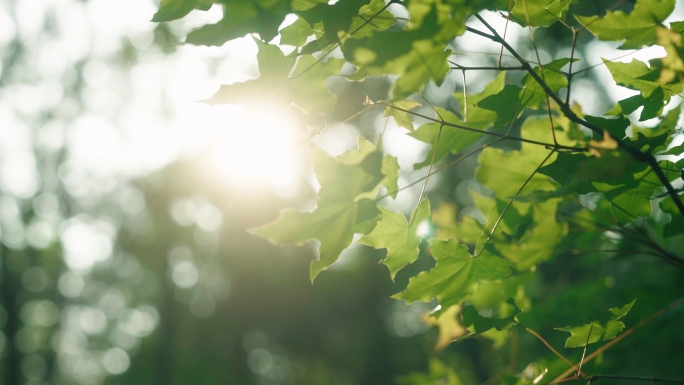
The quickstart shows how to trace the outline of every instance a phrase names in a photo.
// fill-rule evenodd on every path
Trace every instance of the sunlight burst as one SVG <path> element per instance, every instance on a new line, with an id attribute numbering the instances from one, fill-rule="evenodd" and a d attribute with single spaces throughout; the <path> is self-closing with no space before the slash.
<path id="1" fill-rule="evenodd" d="M 297 178 L 298 166 L 293 149 L 294 145 L 294 134 L 295 122 L 293 117 L 285 111 L 267 108 L 263 108 L 257 111 L 246 110 L 239 114 L 232 116 L 227 124 L 221 129 L 212 145 L 212 162 L 220 175 L 229 181 L 244 187 L 252 187 L 266 183 L 270 184 L 275 190 L 291 188 Z"/>

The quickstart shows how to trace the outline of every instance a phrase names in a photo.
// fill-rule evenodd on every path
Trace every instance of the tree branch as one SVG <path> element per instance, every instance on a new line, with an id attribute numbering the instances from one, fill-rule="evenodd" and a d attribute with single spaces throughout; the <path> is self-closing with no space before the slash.
<path id="1" fill-rule="evenodd" d="M 539 84 L 547 95 L 557 103 L 565 116 L 572 121 L 590 129 L 597 134 L 604 135 L 604 129 L 590 123 L 581 118 L 572 111 L 569 105 L 563 102 L 558 95 L 553 92 L 545 82 L 534 70 L 527 61 L 518 54 L 496 31 L 493 27 L 482 18 L 479 14 L 475 14 L 476 18 L 493 34 L 491 35 L 467 26 L 466 30 L 470 32 L 486 38 L 503 45 L 521 64 L 524 68 Z M 684 206 L 676 192 L 658 164 L 654 156 L 650 154 L 644 153 L 628 144 L 619 138 L 614 138 L 620 148 L 624 149 L 638 161 L 646 163 L 651 167 L 674 201 L 681 215 L 684 217 Z"/>
<path id="2" fill-rule="evenodd" d="M 589 377 L 589 384 L 599 379 L 615 379 L 626 380 L 647 381 L 651 382 L 674 383 L 684 383 L 684 379 L 672 379 L 652 377 L 640 376 L 613 375 L 593 375 Z"/>
<path id="3" fill-rule="evenodd" d="M 544 142 L 518 137 L 512 137 L 507 135 L 489 131 L 481 130 L 470 127 L 448 122 L 441 119 L 437 119 L 396 106 L 384 101 L 379 101 L 374 103 L 375 104 L 381 105 L 407 113 L 442 125 L 457 128 L 468 131 L 475 132 L 506 139 L 543 146 L 546 148 L 556 150 L 562 150 L 578 152 L 585 152 L 589 149 L 585 147 L 574 147 Z"/>
<path id="4" fill-rule="evenodd" d="M 639 328 L 668 311 L 684 303 L 684 298 L 682 298 L 660 310 L 649 317 L 641 321 L 629 329 L 625 331 L 604 345 L 585 358 L 584 362 L 588 362 L 590 361 L 632 333 Z M 559 383 L 565 380 L 567 376 L 574 372 L 573 368 L 571 368 L 552 381 L 551 384 Z"/>

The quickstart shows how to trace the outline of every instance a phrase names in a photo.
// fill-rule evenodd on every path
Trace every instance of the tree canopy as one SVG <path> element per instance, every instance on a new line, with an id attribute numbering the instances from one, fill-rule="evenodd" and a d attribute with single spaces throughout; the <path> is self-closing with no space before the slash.
<path id="1" fill-rule="evenodd" d="M 0 384 L 256 384 L 260 385 L 377 384 L 506 384 L 684 382 L 682 369 L 684 249 L 682 104 L 684 7 L 673 0 L 62 0 L 6 0 L 0 5 Z"/>
<path id="2" fill-rule="evenodd" d="M 682 303 L 679 285 L 684 267 L 683 137 L 680 125 L 684 55 L 682 44 L 684 21 L 667 21 L 677 5 L 674 0 L 601 1 L 541 0 L 480 1 L 451 0 L 221 1 L 223 19 L 188 32 L 186 43 L 198 45 L 219 45 L 250 34 L 258 46 L 259 78 L 222 86 L 207 104 L 241 104 L 259 110 L 264 99 L 273 99 L 280 109 L 295 108 L 313 125 L 304 138 L 319 186 L 314 209 L 291 208 L 250 232 L 278 245 L 317 242 L 317 259 L 311 261 L 310 277 L 313 282 L 354 242 L 387 252 L 381 260 L 401 288 L 392 298 L 435 304 L 428 321 L 439 326 L 441 350 L 452 341 L 476 336 L 501 356 L 483 369 L 492 383 L 551 383 L 570 378 L 593 382 L 611 376 L 653 376 L 660 379 L 680 373 L 670 366 L 679 355 L 674 341 L 682 341 L 681 312 L 659 320 Z M 373 111 L 382 111 L 382 124 L 371 130 L 360 129 L 357 147 L 334 157 L 312 143 L 341 123 Z M 429 148 L 411 171 L 401 169 L 402 159 L 385 150 L 383 136 L 389 121 Z M 212 0 L 162 0 L 154 21 L 173 20 L 213 6 Z M 403 384 L 462 383 L 457 369 L 434 360 L 428 373 L 417 373 L 400 378 Z M 371 96 L 337 92 L 330 79 L 341 79 L 353 86 L 384 79 L 390 88 Z M 625 88 L 628 96 L 602 111 L 583 103 L 583 93 L 592 93 L 606 100 L 609 83 Z M 414 191 L 412 211 L 404 213 L 392 209 L 389 200 L 406 191 Z M 607 57 L 586 48 L 597 42 L 610 42 L 625 54 L 621 57 Z M 617 60 L 650 47 L 658 47 L 665 55 L 651 60 Z M 472 57 L 460 47 L 475 42 L 493 55 Z M 545 351 L 520 347 L 518 329 L 539 339 L 525 339 L 525 345 L 543 343 Z M 661 322 L 662 328 L 646 336 L 639 328 L 651 322 Z M 598 67 L 606 68 L 613 79 L 598 79 L 592 72 Z M 489 82 L 475 87 L 466 84 L 469 76 Z M 525 32 L 518 38 L 506 37 L 512 28 Z M 638 350 L 629 352 L 629 337 Z M 436 89 L 450 97 L 435 97 Z"/>

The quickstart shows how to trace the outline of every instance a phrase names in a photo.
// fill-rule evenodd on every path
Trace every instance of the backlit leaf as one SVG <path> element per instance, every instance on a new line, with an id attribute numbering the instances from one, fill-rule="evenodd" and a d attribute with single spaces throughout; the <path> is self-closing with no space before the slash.
<path id="1" fill-rule="evenodd" d="M 390 107 L 386 107 L 383 117 L 391 116 L 394 117 L 395 123 L 399 126 L 407 129 L 412 132 L 414 131 L 413 120 L 408 112 L 403 111 Z M 397 101 L 392 101 L 391 103 L 392 105 L 403 109 L 409 111 L 422 105 L 420 103 L 412 100 L 399 100 Z"/>
<path id="2" fill-rule="evenodd" d="M 514 6 L 510 11 L 515 20 L 524 26 L 528 26 L 527 19 L 532 27 L 547 27 L 555 23 L 558 19 L 562 19 L 567 11 L 568 6 L 572 0 L 516 0 Z"/>
<path id="3" fill-rule="evenodd" d="M 620 49 L 638 49 L 644 46 L 653 44 L 656 40 L 656 27 L 662 23 L 674 10 L 675 0 L 637 0 L 632 12 L 626 14 L 620 10 L 607 12 L 603 17 L 595 16 L 575 16 L 580 23 L 601 40 L 616 41 L 624 41 Z"/>
<path id="4" fill-rule="evenodd" d="M 474 284 L 481 280 L 492 280 L 506 278 L 510 273 L 510 262 L 502 258 L 486 252 L 477 257 L 470 255 L 468 248 L 454 239 L 444 241 L 433 238 L 428 241 L 437 264 L 431 271 L 421 273 L 409 280 L 409 284 L 405 292 L 394 295 L 394 298 L 406 300 L 408 302 L 418 300 L 427 302 L 437 297 L 441 306 L 445 309 L 460 302 L 462 298 L 471 292 Z"/>
<path id="5" fill-rule="evenodd" d="M 164 22 L 182 18 L 192 11 L 197 9 L 202 10 L 208 10 L 213 5 L 214 1 L 212 0 L 162 0 L 159 9 L 155 14 L 152 19 L 153 22 Z"/>
<path id="6" fill-rule="evenodd" d="M 389 268 L 392 280 L 400 269 L 416 260 L 419 253 L 419 245 L 426 233 L 426 226 L 430 217 L 429 201 L 425 199 L 412 211 L 410 218 L 410 225 L 403 214 L 381 207 L 379 209 L 382 214 L 382 218 L 370 234 L 364 236 L 357 242 L 359 243 L 371 246 L 377 249 L 383 248 L 387 248 L 387 257 L 382 261 Z"/>
<path id="7" fill-rule="evenodd" d="M 215 24 L 205 25 L 187 34 L 186 43 L 195 45 L 220 46 L 226 42 L 253 33 L 258 33 L 261 39 L 268 42 L 278 35 L 278 29 L 287 14 L 291 12 L 290 0 L 276 0 L 267 2 L 258 0 L 228 0 L 223 2 L 223 18 Z"/>
<path id="8" fill-rule="evenodd" d="M 378 185 L 384 177 L 381 172 L 382 154 L 377 151 L 368 153 L 364 148 L 365 144 L 361 140 L 359 150 L 349 152 L 336 159 L 331 157 L 313 145 L 311 149 L 317 178 L 321 186 L 318 195 L 318 205 L 313 212 L 303 213 L 290 209 L 282 211 L 276 221 L 250 231 L 261 236 L 274 244 L 291 244 L 302 245 L 310 239 L 317 239 L 320 243 L 319 251 L 320 259 L 312 261 L 310 275 L 312 282 L 316 275 L 336 261 L 342 251 L 351 244 L 354 233 L 369 234 L 380 219 L 380 213 L 372 200 L 359 197 L 377 190 Z M 344 180 L 345 189 L 336 188 L 339 180 Z M 362 158 L 353 156 L 360 152 L 367 152 Z"/>
<path id="9" fill-rule="evenodd" d="M 277 46 L 267 44 L 255 39 L 259 47 L 258 59 L 261 76 L 257 79 L 245 82 L 222 86 L 207 102 L 211 104 L 240 104 L 261 102 L 265 99 L 274 101 L 276 103 L 290 102 L 310 113 L 324 113 L 331 110 L 335 106 L 336 96 L 327 89 L 325 81 L 329 77 L 339 73 L 344 61 L 340 59 L 332 58 L 323 63 L 316 63 L 317 59 L 309 55 L 300 57 L 294 70 L 294 74 L 303 74 L 299 76 L 288 77 L 296 58 L 292 57 L 286 57 Z"/>
<path id="10" fill-rule="evenodd" d="M 603 340 L 609 340 L 615 338 L 625 327 L 624 323 L 618 320 L 623 317 L 630 311 L 636 300 L 636 299 L 621 308 L 613 308 L 609 309 L 609 314 L 599 319 L 595 320 L 591 323 L 577 326 L 571 326 L 555 329 L 572 333 L 565 343 L 565 348 L 582 347 L 587 343 L 591 344 Z"/>
<path id="11" fill-rule="evenodd" d="M 414 132 L 409 135 L 433 146 L 427 153 L 424 161 L 414 165 L 414 169 L 418 169 L 426 166 L 430 164 L 432 159 L 433 149 L 439 136 L 439 142 L 434 159 L 435 163 L 439 163 L 450 154 L 457 154 L 481 138 L 483 134 L 479 132 L 466 130 L 460 128 L 443 125 L 441 128 L 441 136 L 440 133 L 440 123 L 432 122 L 421 126 Z M 449 111 L 441 108 L 435 108 L 446 122 L 468 126 L 463 122 L 456 115 Z"/>

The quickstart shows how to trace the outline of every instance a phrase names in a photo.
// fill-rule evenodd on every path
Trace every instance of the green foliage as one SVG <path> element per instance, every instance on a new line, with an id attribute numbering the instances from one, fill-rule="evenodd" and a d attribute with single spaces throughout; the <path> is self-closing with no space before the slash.
<path id="1" fill-rule="evenodd" d="M 675 0 L 637 0 L 633 10 L 628 15 L 621 11 L 609 11 L 603 17 L 595 16 L 588 17 L 582 16 L 575 16 L 578 21 L 601 40 L 618 41 L 625 40 L 620 49 L 639 49 L 646 45 L 652 45 L 656 40 L 656 28 L 674 11 Z"/>
<path id="2" fill-rule="evenodd" d="M 391 103 L 395 107 L 401 108 L 401 110 L 391 107 L 386 107 L 384 114 L 385 117 L 390 116 L 394 117 L 396 124 L 401 127 L 405 128 L 413 133 L 414 129 L 413 122 L 410 114 L 410 110 L 414 109 L 422 104 L 412 100 L 398 100 Z M 409 111 L 409 112 L 405 112 L 404 110 Z"/>
<path id="3" fill-rule="evenodd" d="M 406 289 L 392 297 L 408 302 L 437 300 L 442 310 L 432 313 L 430 323 L 441 327 L 439 349 L 467 328 L 473 336 L 491 339 L 497 347 L 505 344 L 518 317 L 543 324 L 547 331 L 565 322 L 560 306 L 578 307 L 579 299 L 601 297 L 608 284 L 632 265 L 622 260 L 632 257 L 659 263 L 656 275 L 684 265 L 682 250 L 684 219 L 681 185 L 684 146 L 678 143 L 683 66 L 682 36 L 684 21 L 661 26 L 674 8 L 675 0 L 637 0 L 633 8 L 613 9 L 567 0 L 515 0 L 510 20 L 538 30 L 532 32 L 541 38 L 573 41 L 570 51 L 548 47 L 555 60 L 539 63 L 524 59 L 539 50 L 536 40 L 528 46 L 506 45 L 498 65 L 467 67 L 459 65 L 458 42 L 468 38 L 489 39 L 498 51 L 505 38 L 478 15 L 482 9 L 508 12 L 509 1 L 413 0 L 388 4 L 381 0 L 299 1 L 248 1 L 244 7 L 268 11 L 271 16 L 225 13 L 223 32 L 207 32 L 207 41 L 221 42 L 249 33 L 258 33 L 260 78 L 222 87 L 209 103 L 259 104 L 265 97 L 296 106 L 309 115 L 326 113 L 326 119 L 340 120 L 339 111 L 349 111 L 347 103 L 359 106 L 363 100 L 344 101 L 328 89 L 327 80 L 339 74 L 347 89 L 369 89 L 377 77 L 388 79 L 389 89 L 375 104 L 366 96 L 366 109 L 379 108 L 411 137 L 430 146 L 414 168 L 441 172 L 471 156 L 469 164 L 439 180 L 408 216 L 383 206 L 380 185 L 393 197 L 422 180 L 399 186 L 399 160 L 362 138 L 357 149 L 333 158 L 316 146 L 311 146 L 311 159 L 319 186 L 316 209 L 308 213 L 286 208 L 275 221 L 251 231 L 275 244 L 302 244 L 312 239 L 320 241 L 319 259 L 311 263 L 311 280 L 336 261 L 357 235 L 358 243 L 387 251 L 384 263 L 399 286 L 409 280 Z M 621 49 L 635 49 L 660 44 L 668 56 L 647 63 L 634 59 L 627 64 L 602 58 L 613 79 L 600 79 L 640 93 L 622 100 L 606 113 L 585 113 L 572 85 L 575 78 L 585 76 L 602 93 L 605 87 L 589 74 L 598 58 L 576 59 L 588 30 L 601 41 L 622 41 Z M 621 320 L 633 306 L 635 301 L 596 318 L 583 308 L 570 323 L 578 325 L 557 329 L 571 333 L 564 346 L 568 348 L 614 338 L 626 328 Z M 434 90 L 460 78 L 460 72 L 481 69 L 501 71 L 475 93 L 462 83 L 437 99 Z M 429 373 L 400 377 L 400 383 L 461 383 L 452 370 L 433 360 Z M 272 27 L 291 11 L 298 19 L 280 31 L 281 43 L 295 48 L 288 56 L 269 42 L 276 34 Z M 163 2 L 156 20 L 169 20 L 199 6 Z M 422 228 L 425 223 L 433 224 L 426 252 L 437 262 L 430 270 L 430 257 L 421 259 Z M 566 362 L 526 357 L 548 371 L 561 373 Z M 515 365 L 501 368 L 504 383 L 527 382 L 512 376 Z M 568 298 L 552 299 L 556 284 L 564 287 Z M 611 293 L 625 301 L 635 297 L 629 289 Z M 466 17 L 478 18 L 484 26 L 466 27 Z M 197 43 L 196 36 L 211 25 L 190 33 L 188 42 Z M 409 17 L 395 17 L 393 7 L 402 7 Z M 523 70 L 522 77 L 505 71 Z M 373 132 L 382 144 L 382 133 Z M 431 213 L 430 202 L 439 203 Z"/>
<path id="4" fill-rule="evenodd" d="M 344 63 L 341 59 L 330 58 L 326 63 L 317 64 L 317 59 L 310 55 L 303 56 L 298 61 L 293 57 L 286 57 L 282 51 L 277 46 L 264 43 L 255 39 L 259 47 L 258 59 L 261 76 L 257 79 L 245 82 L 222 86 L 207 102 L 211 104 L 220 104 L 254 102 L 266 99 L 272 99 L 276 101 L 290 101 L 305 111 L 313 113 L 324 113 L 331 110 L 335 106 L 336 96 L 325 87 L 325 79 L 338 73 Z M 288 77 L 291 70 L 301 76 Z"/>
<path id="5" fill-rule="evenodd" d="M 397 272 L 406 265 L 412 263 L 418 258 L 419 250 L 419 245 L 423 238 L 424 234 L 420 232 L 421 228 L 425 228 L 430 217 L 430 209 L 428 200 L 424 200 L 413 210 L 408 223 L 403 214 L 395 212 L 385 208 L 379 208 L 382 214 L 382 218 L 371 233 L 361 238 L 358 242 L 364 244 L 377 248 L 387 248 L 387 258 L 382 262 L 389 267 L 392 278 L 394 278 Z"/>
<path id="6" fill-rule="evenodd" d="M 571 0 L 516 0 L 514 7 L 510 10 L 513 17 L 523 25 L 530 25 L 533 27 L 547 27 L 553 24 L 559 19 L 563 19 Z"/>
<path id="7" fill-rule="evenodd" d="M 421 90 L 427 81 L 431 80 L 439 85 L 443 82 L 449 69 L 447 59 L 451 54 L 451 50 L 445 50 L 445 44 L 463 31 L 463 26 L 454 25 L 450 20 L 440 20 L 437 8 L 433 7 L 431 11 L 423 18 L 422 23 L 411 29 L 399 32 L 387 31 L 377 32 L 368 37 L 357 39 L 349 39 L 342 46 L 342 51 L 349 62 L 361 68 L 358 72 L 364 76 L 391 73 L 397 73 L 399 77 L 393 86 L 392 99 L 404 99 L 408 96 Z"/>
<path id="8" fill-rule="evenodd" d="M 423 142 L 430 144 L 434 146 L 437 142 L 438 135 L 440 138 L 435 155 L 435 162 L 439 163 L 447 157 L 450 153 L 456 154 L 462 151 L 474 143 L 484 135 L 478 132 L 464 130 L 450 126 L 445 126 L 440 123 L 433 122 L 424 124 L 411 134 L 411 136 Z M 455 114 L 445 109 L 437 108 L 437 111 L 445 122 L 463 125 L 466 124 L 458 118 Z M 423 162 L 414 165 L 415 170 L 421 168 L 431 163 L 432 155 L 434 151 L 427 151 L 426 158 Z"/>
<path id="9" fill-rule="evenodd" d="M 204 26 L 189 33 L 186 39 L 187 43 L 196 45 L 219 46 L 230 40 L 252 33 L 258 33 L 263 40 L 267 42 L 278 34 L 278 28 L 287 14 L 291 12 L 290 0 L 223 0 L 219 2 L 223 7 L 223 17 L 218 23 Z M 201 6 L 205 8 L 206 0 L 200 0 Z M 192 3 L 194 0 L 185 0 L 184 3 Z M 168 16 L 164 21 L 169 20 Z"/>
<path id="10" fill-rule="evenodd" d="M 589 324 L 559 328 L 557 330 L 569 332 L 572 335 L 566 339 L 565 346 L 567 348 L 582 347 L 588 344 L 594 343 L 600 340 L 609 340 L 615 338 L 625 327 L 624 323 L 618 320 L 627 314 L 633 306 L 636 301 L 636 299 L 620 308 L 612 308 L 608 310 L 610 314 L 593 321 Z"/>
<path id="11" fill-rule="evenodd" d="M 488 331 L 494 329 L 501 331 L 505 330 L 516 324 L 515 316 L 521 311 L 515 304 L 514 300 L 509 300 L 508 303 L 514 306 L 514 311 L 510 316 L 502 318 L 490 318 L 481 316 L 473 305 L 466 306 L 462 311 L 462 323 L 472 332 L 465 337 L 471 337 Z"/>
<path id="12" fill-rule="evenodd" d="M 494 255 L 486 251 L 477 257 L 470 254 L 468 248 L 454 239 L 444 241 L 432 238 L 428 241 L 434 258 L 437 262 L 435 268 L 428 272 L 423 272 L 410 279 L 409 284 L 405 292 L 394 295 L 394 298 L 403 299 L 409 302 L 417 300 L 428 301 L 437 298 L 441 306 L 445 308 L 458 303 L 473 290 L 473 286 L 481 280 L 495 280 L 507 277 L 510 273 L 511 263 L 505 259 Z"/>
<path id="13" fill-rule="evenodd" d="M 634 111 L 639 107 L 644 106 L 640 120 L 650 119 L 660 115 L 665 104 L 669 102 L 671 97 L 682 92 L 682 84 L 679 80 L 668 84 L 659 83 L 660 69 L 654 67 L 650 68 L 644 63 L 638 60 L 634 59 L 629 63 L 613 63 L 603 58 L 605 64 L 611 73 L 617 84 L 635 90 L 640 91 L 640 95 L 621 101 L 620 105 L 624 113 L 630 113 Z"/>
<path id="14" fill-rule="evenodd" d="M 313 238 L 320 241 L 320 259 L 311 263 L 311 281 L 323 270 L 336 261 L 342 251 L 349 246 L 355 233 L 367 234 L 372 231 L 382 214 L 369 198 L 378 188 L 385 177 L 382 173 L 382 154 L 374 149 L 367 141 L 359 140 L 359 150 L 346 152 L 335 159 L 316 147 L 312 146 L 312 157 L 316 166 L 316 175 L 321 186 L 318 196 L 318 207 L 311 213 L 302 213 L 290 209 L 282 212 L 274 222 L 253 230 L 254 233 L 264 237 L 274 244 L 283 244 L 292 243 L 300 245 Z M 338 189 L 335 184 L 344 179 L 345 189 Z"/>
<path id="15" fill-rule="evenodd" d="M 162 0 L 158 12 L 153 17 L 152 21 L 157 22 L 161 22 L 173 20 L 181 18 L 185 16 L 195 9 L 208 10 L 213 4 L 213 0 Z"/>

